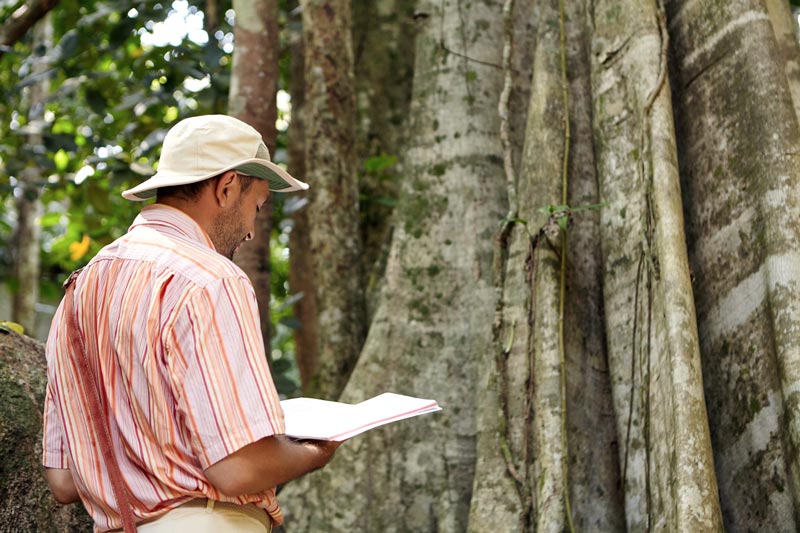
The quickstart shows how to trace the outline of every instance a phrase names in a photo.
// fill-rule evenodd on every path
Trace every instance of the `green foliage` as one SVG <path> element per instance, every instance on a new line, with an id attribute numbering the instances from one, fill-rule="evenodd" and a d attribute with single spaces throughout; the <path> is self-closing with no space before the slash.
<path id="1" fill-rule="evenodd" d="M 161 139 L 172 122 L 195 113 L 224 112 L 229 76 L 230 54 L 213 35 L 206 46 L 185 39 L 177 46 L 144 46 L 141 35 L 168 16 L 170 9 L 152 2 L 63 0 L 52 14 L 54 45 L 50 49 L 31 41 L 31 34 L 0 59 L 0 200 L 9 212 L 13 191 L 26 167 L 36 167 L 46 213 L 43 219 L 43 282 L 56 282 L 64 273 L 85 263 L 99 248 L 121 234 L 141 206 L 122 199 L 119 193 L 153 172 Z M 31 109 L 27 88 L 46 79 L 51 87 L 43 109 Z M 9 242 L 13 221 L 6 217 L 0 229 L 1 265 L 10 267 Z M 86 237 L 91 238 L 90 252 L 78 257 L 69 253 L 70 245 Z M 40 135 L 43 143 L 30 143 L 32 133 Z M 211 81 L 204 88 L 201 80 Z"/>
<path id="2" fill-rule="evenodd" d="M 607 203 L 590 204 L 573 207 L 566 205 L 549 205 L 538 209 L 537 212 L 548 215 L 549 219 L 554 220 L 562 230 L 567 230 L 568 226 L 573 214 L 579 212 L 583 211 L 598 210 L 607 206 Z"/>
<path id="3" fill-rule="evenodd" d="M 62 0 L 50 14 L 54 40 L 50 48 L 33 42 L 33 31 L 0 58 L 0 273 L 0 281 L 13 288 L 19 284 L 10 275 L 13 263 L 14 195 L 19 193 L 25 169 L 35 169 L 35 183 L 43 203 L 41 254 L 42 272 L 40 291 L 43 299 L 58 299 L 61 294 L 60 283 L 68 272 L 86 264 L 101 248 L 123 234 L 143 205 L 122 199 L 120 193 L 153 173 L 166 129 L 178 120 L 193 115 L 225 112 L 230 81 L 232 27 L 229 19 L 221 17 L 219 30 L 203 44 L 184 37 L 176 46 L 146 44 L 143 40 L 174 11 L 176 4 L 126 0 Z M 287 293 L 288 253 L 282 230 L 282 201 L 276 201 L 272 254 L 273 324 L 272 347 L 275 379 L 280 393 L 293 394 L 298 390 L 292 333 L 296 325 Z M 45 79 L 50 84 L 44 107 L 31 108 L 29 89 Z M 287 52 L 281 60 L 280 87 L 288 87 L 289 61 Z M 5 20 L 22 2 L 0 2 L 0 20 Z M 206 2 L 193 0 L 182 6 L 192 14 L 202 10 Z M 296 6 L 294 2 L 280 2 L 282 24 L 288 25 L 288 9 Z M 276 160 L 285 152 L 286 132 L 279 134 Z M 231 8 L 230 0 L 220 4 L 220 14 Z M 31 143 L 34 134 L 41 136 L 41 142 Z"/>

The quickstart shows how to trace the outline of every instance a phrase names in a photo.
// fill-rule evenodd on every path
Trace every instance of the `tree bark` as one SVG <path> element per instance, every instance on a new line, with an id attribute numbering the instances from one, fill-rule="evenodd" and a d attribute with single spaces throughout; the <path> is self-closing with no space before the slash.
<path id="1" fill-rule="evenodd" d="M 24 36 L 30 28 L 43 18 L 58 4 L 58 0 L 33 0 L 24 4 L 15 10 L 9 18 L 0 28 L 0 57 L 12 46 Z"/>
<path id="2" fill-rule="evenodd" d="M 206 0 L 205 3 L 203 12 L 204 16 L 204 28 L 208 35 L 209 40 L 213 42 L 215 33 L 220 29 L 220 0 Z"/>
<path id="3" fill-rule="evenodd" d="M 518 531 L 531 531 L 533 515 L 532 485 L 528 483 L 531 436 L 530 373 L 531 359 L 526 346 L 528 325 L 527 309 L 530 292 L 526 284 L 525 262 L 528 250 L 527 231 L 511 224 L 494 228 L 493 278 L 496 300 L 492 344 L 482 364 L 483 372 L 478 376 L 476 417 L 477 429 L 477 456 L 468 527 L 468 531 L 484 531 L 487 524 L 498 523 L 506 524 Z M 533 51 L 537 48 L 537 33 L 540 17 L 535 1 L 507 1 L 503 4 L 503 64 L 504 84 L 497 103 L 501 135 L 505 128 L 507 138 L 503 152 L 507 195 L 509 199 L 509 217 L 526 215 L 525 207 L 518 211 L 515 192 L 523 178 L 518 171 L 525 138 L 527 111 L 532 92 Z"/>
<path id="4" fill-rule="evenodd" d="M 236 45 L 234 50 L 228 108 L 229 114 L 253 126 L 262 136 L 271 154 L 274 154 L 276 135 L 278 68 L 279 45 L 278 40 L 278 6 L 276 0 L 260 0 L 254 1 L 234 0 L 233 6 L 236 16 L 234 35 Z M 242 247 L 235 257 L 236 262 L 250 278 L 254 285 L 259 309 L 262 334 L 266 351 L 269 359 L 271 330 L 270 313 L 270 247 L 272 203 L 268 202 L 261 210 L 256 219 L 254 239 Z"/>
<path id="5" fill-rule="evenodd" d="M 601 216 L 601 239 L 604 255 L 604 286 L 607 335 L 628 530 L 714 531 L 722 528 L 703 392 L 694 305 L 685 244 L 669 83 L 666 78 L 667 38 L 665 18 L 654 1 L 638 2 L 594 2 L 594 17 L 592 86 L 594 91 L 595 137 L 601 197 L 608 203 Z"/>
<path id="6" fill-rule="evenodd" d="M 294 334 L 296 359 L 301 381 L 301 388 L 304 395 L 310 396 L 319 388 L 315 380 L 319 373 L 318 339 L 317 332 L 317 310 L 309 232 L 308 211 L 308 191 L 292 195 L 296 200 L 291 214 L 293 225 L 290 233 L 289 284 L 293 295 L 302 295 L 294 305 L 294 314 L 299 322 L 299 327 Z M 306 173 L 305 156 L 305 112 L 304 48 L 301 30 L 292 36 L 290 88 L 292 107 L 291 121 L 288 132 L 288 162 L 291 175 L 304 177 Z"/>
<path id="7" fill-rule="evenodd" d="M 356 101 L 356 149 L 359 174 L 360 230 L 363 246 L 362 263 L 365 274 L 367 321 L 373 316 L 382 284 L 392 229 L 392 214 L 399 191 L 399 181 L 404 171 L 398 163 L 379 171 L 367 171 L 366 163 L 375 159 L 397 157 L 404 144 L 405 126 L 411 94 L 411 82 L 413 78 L 414 50 L 413 0 L 381 0 L 374 2 L 353 2 L 353 28 Z"/>
<path id="8" fill-rule="evenodd" d="M 340 448 L 334 461 L 323 470 L 292 484 L 281 493 L 289 531 L 462 531 L 466 528 L 475 463 L 475 378 L 485 370 L 478 366 L 490 347 L 491 323 L 485 310 L 494 308 L 491 273 L 491 237 L 506 212 L 501 146 L 498 137 L 497 97 L 501 88 L 500 53 L 495 44 L 503 39 L 499 3 L 474 1 L 468 10 L 454 2 L 423 2 L 417 7 L 418 34 L 416 43 L 414 85 L 410 115 L 414 141 L 404 159 L 407 171 L 397 211 L 398 216 L 387 267 L 386 284 L 364 349 L 341 400 L 356 401 L 387 390 L 436 399 L 446 408 L 439 414 L 373 430 Z"/>
<path id="9" fill-rule="evenodd" d="M 56 502 L 48 489 L 41 464 L 43 407 L 47 377 L 44 347 L 41 343 L 17 334 L 0 331 L 0 438 L 0 533 L 16 533 L 21 531 L 54 532 L 91 532 L 93 522 L 80 503 L 64 506 Z"/>
<path id="10" fill-rule="evenodd" d="M 800 347 L 800 321 L 800 169 L 796 148 L 800 139 L 796 108 L 787 78 L 787 54 L 777 38 L 768 12 L 761 1 L 725 3 L 672 1 L 668 4 L 673 41 L 675 102 L 677 106 L 680 169 L 686 205 L 686 232 L 693 273 L 705 386 L 725 527 L 732 530 L 796 530 L 800 522 L 800 459 L 797 452 L 800 441 Z"/>
<path id="11" fill-rule="evenodd" d="M 319 372 L 313 381 L 319 385 L 314 395 L 326 398 L 338 398 L 355 364 L 364 341 L 365 331 L 364 294 L 358 219 L 358 186 L 355 155 L 355 113 L 350 3 L 345 0 L 309 0 L 301 2 L 305 53 L 306 116 L 314 118 L 305 124 L 305 149 L 307 174 L 310 184 L 308 213 L 309 237 L 316 295 Z"/>
<path id="12" fill-rule="evenodd" d="M 29 335 L 34 336 L 36 331 L 36 306 L 39 294 L 41 230 L 39 219 L 43 213 L 41 198 L 44 178 L 42 169 L 36 166 L 36 160 L 30 160 L 22 172 L 15 203 L 17 220 L 13 241 L 16 249 L 14 272 L 18 284 L 13 294 L 13 320 L 21 324 Z M 44 77 L 32 85 L 27 91 L 28 124 L 44 124 L 44 107 L 51 83 Z M 45 50 L 50 50 L 53 42 L 53 30 L 50 16 L 44 16 L 34 30 L 34 41 Z M 32 133 L 27 136 L 27 147 L 37 147 L 43 145 L 43 137 L 41 133 Z M 32 72 L 37 73 L 46 70 L 47 66 L 44 61 L 38 60 Z M 23 158 L 27 154 L 20 154 Z"/>

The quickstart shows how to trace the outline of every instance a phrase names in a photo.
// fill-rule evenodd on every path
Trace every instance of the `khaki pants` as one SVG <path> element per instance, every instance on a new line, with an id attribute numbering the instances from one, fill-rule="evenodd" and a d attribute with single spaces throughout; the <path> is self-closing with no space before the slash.
<path id="1" fill-rule="evenodd" d="M 137 524 L 137 531 L 143 533 L 222 533 L 226 532 L 243 533 L 270 533 L 272 528 L 271 522 L 265 511 L 257 507 L 253 504 L 239 505 L 209 500 L 193 500 L 156 518 Z M 123 532 L 119 530 L 113 530 L 107 533 Z"/>

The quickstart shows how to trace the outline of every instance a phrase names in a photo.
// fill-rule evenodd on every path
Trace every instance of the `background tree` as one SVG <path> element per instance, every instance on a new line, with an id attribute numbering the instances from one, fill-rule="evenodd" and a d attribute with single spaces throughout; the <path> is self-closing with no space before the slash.
<path id="1" fill-rule="evenodd" d="M 228 113 L 256 128 L 262 136 L 271 154 L 275 154 L 276 136 L 279 43 L 278 26 L 278 5 L 276 0 L 236 1 L 232 5 L 238 19 L 234 27 L 234 37 L 236 45 L 233 56 L 230 90 L 228 101 Z M 270 347 L 270 244 L 272 212 L 270 201 L 257 215 L 254 240 L 238 252 L 235 259 L 257 288 L 256 293 L 260 315 L 261 328 L 265 346 Z M 268 357 L 272 350 L 267 349 Z"/>
<path id="2" fill-rule="evenodd" d="M 15 251 L 14 258 L 14 271 L 18 285 L 17 290 L 13 291 L 13 304 L 12 319 L 30 331 L 35 331 L 36 305 L 39 296 L 38 281 L 40 274 L 40 250 L 41 230 L 38 220 L 42 216 L 41 186 L 45 178 L 42 169 L 34 158 L 22 171 L 18 192 L 15 199 L 16 223 L 13 239 Z M 33 70 L 33 75 L 38 77 L 34 83 L 25 89 L 28 117 L 27 146 L 40 147 L 43 141 L 42 132 L 44 128 L 44 109 L 50 86 L 49 78 L 41 75 L 46 71 L 43 64 L 37 64 Z M 45 55 L 52 47 L 52 38 L 53 30 L 50 18 L 46 14 L 35 27 L 33 38 L 35 47 Z M 42 150 L 34 151 L 35 157 L 42 158 Z"/>
<path id="3" fill-rule="evenodd" d="M 488 352 L 492 330 L 486 311 L 493 309 L 491 236 L 505 214 L 501 143 L 497 135 L 496 97 L 500 88 L 499 52 L 493 44 L 502 38 L 502 18 L 486 4 L 461 11 L 456 3 L 425 3 L 416 6 L 417 29 L 413 93 L 409 112 L 410 146 L 404 156 L 404 175 L 384 284 L 364 349 L 341 397 L 345 401 L 356 401 L 387 390 L 434 397 L 447 408 L 440 415 L 421 424 L 399 424 L 365 435 L 340 449 L 333 464 L 316 475 L 285 487 L 282 498 L 288 515 L 288 527 L 303 531 L 340 531 L 352 528 L 365 531 L 410 531 L 428 530 L 461 531 L 466 529 L 475 464 L 475 379 L 481 354 Z"/>
<path id="4" fill-rule="evenodd" d="M 314 278 L 318 368 L 310 382 L 312 394 L 327 398 L 337 398 L 352 369 L 363 342 L 365 331 L 365 313 L 362 287 L 363 279 L 358 219 L 358 186 L 355 151 L 355 112 L 350 2 L 343 0 L 331 1 L 309 0 L 302 2 L 303 44 L 305 52 L 304 86 L 304 114 L 314 119 L 304 122 L 305 169 L 311 186 L 307 211 L 311 265 Z"/>
<path id="5" fill-rule="evenodd" d="M 675 58 L 674 83 L 679 162 L 685 203 L 687 243 L 692 270 L 707 403 L 723 516 L 727 529 L 796 529 L 798 525 L 798 410 L 798 309 L 800 282 L 798 255 L 800 244 L 800 176 L 795 146 L 800 142 L 798 117 L 792 94 L 797 92 L 796 78 L 786 66 L 798 58 L 797 43 L 790 49 L 772 24 L 769 12 L 761 2 L 742 2 L 717 10 L 709 3 L 668 2 L 667 9 Z"/>

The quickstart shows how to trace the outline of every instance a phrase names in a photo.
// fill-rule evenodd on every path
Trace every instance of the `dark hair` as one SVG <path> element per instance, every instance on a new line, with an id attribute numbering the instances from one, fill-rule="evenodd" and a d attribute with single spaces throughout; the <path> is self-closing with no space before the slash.
<path id="1" fill-rule="evenodd" d="M 222 174 L 197 182 L 181 185 L 163 187 L 157 188 L 157 200 L 162 200 L 166 198 L 179 198 L 185 200 L 193 200 L 197 198 L 205 187 L 211 184 L 215 185 L 217 181 L 221 178 Z M 246 192 L 257 178 L 237 172 L 241 185 L 241 192 Z"/>

